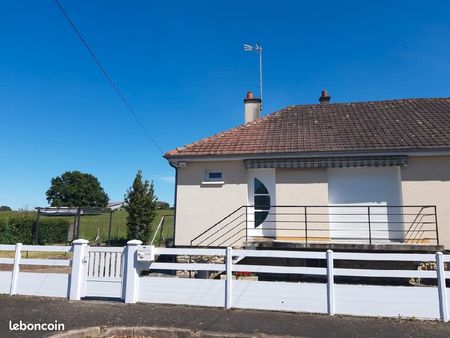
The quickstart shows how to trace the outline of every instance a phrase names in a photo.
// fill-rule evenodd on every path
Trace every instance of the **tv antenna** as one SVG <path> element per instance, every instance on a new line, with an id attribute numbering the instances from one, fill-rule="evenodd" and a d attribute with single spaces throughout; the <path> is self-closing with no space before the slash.
<path id="1" fill-rule="evenodd" d="M 262 79 L 262 51 L 263 49 L 261 44 L 259 43 L 254 44 L 256 45 L 244 44 L 244 51 L 247 52 L 254 52 L 259 53 L 259 62 L 260 84 L 260 95 L 261 103 L 260 110 L 262 111 L 263 100 Z"/>

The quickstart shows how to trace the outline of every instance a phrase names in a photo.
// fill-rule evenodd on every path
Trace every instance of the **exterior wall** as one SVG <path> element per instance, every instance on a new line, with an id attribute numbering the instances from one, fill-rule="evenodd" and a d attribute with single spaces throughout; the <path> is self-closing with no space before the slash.
<path id="1" fill-rule="evenodd" d="M 277 169 L 276 174 L 276 205 L 320 206 L 328 206 L 328 190 L 327 169 L 310 169 Z M 283 215 L 277 215 L 277 221 L 281 222 L 283 229 L 293 229 L 287 230 L 277 231 L 277 237 L 281 239 L 284 237 L 295 237 L 302 241 L 304 240 L 306 236 L 303 207 L 288 208 L 278 207 L 276 212 Z M 315 208 L 311 207 L 307 209 L 308 211 L 308 238 L 315 241 L 326 240 L 329 235 L 328 226 L 328 216 L 324 215 L 311 215 L 314 214 L 327 213 L 329 208 Z M 284 215 L 289 213 L 294 215 Z"/>
<path id="2" fill-rule="evenodd" d="M 247 204 L 247 174 L 242 161 L 225 161 L 221 162 L 189 162 L 186 168 L 182 168 L 178 169 L 178 185 L 176 207 L 175 245 L 181 246 L 190 245 L 190 241 L 195 237 L 219 221 L 233 211 L 242 206 Z M 205 170 L 209 169 L 218 170 L 223 172 L 224 185 L 201 185 L 205 178 Z"/>
<path id="3" fill-rule="evenodd" d="M 410 157 L 408 166 L 401 169 L 403 205 L 436 205 L 438 218 L 440 244 L 445 246 L 445 249 L 450 249 L 450 156 L 443 157 Z"/>
<path id="4" fill-rule="evenodd" d="M 190 245 L 190 241 L 195 237 L 241 206 L 248 204 L 248 189 L 247 185 L 248 175 L 242 161 L 213 161 L 209 162 L 189 162 L 186 168 L 179 168 L 178 173 L 177 210 L 175 237 L 175 244 L 179 246 Z M 444 245 L 446 249 L 450 249 L 450 156 L 438 157 L 410 157 L 408 167 L 401 167 L 401 185 L 402 205 L 436 205 L 438 217 L 440 244 Z M 275 205 L 327 206 L 329 202 L 328 185 L 328 175 L 326 169 L 276 169 L 276 198 Z M 326 240 L 329 235 L 328 228 L 328 216 L 312 215 L 308 217 L 308 237 L 313 240 Z M 300 220 L 301 216 L 277 216 L 277 221 L 298 221 L 291 224 L 283 223 L 283 229 L 290 226 L 296 230 L 278 231 L 275 235 L 279 238 L 295 236 L 300 240 L 305 238 L 304 225 Z M 224 185 L 202 185 L 207 169 L 222 170 L 224 179 Z M 309 208 L 308 212 L 315 213 L 328 212 L 327 208 Z M 305 210 L 299 210 L 289 209 L 293 213 L 301 213 Z M 284 209 L 277 207 L 276 213 L 283 213 Z M 318 231 L 321 220 L 324 222 L 321 227 L 322 231 Z"/>

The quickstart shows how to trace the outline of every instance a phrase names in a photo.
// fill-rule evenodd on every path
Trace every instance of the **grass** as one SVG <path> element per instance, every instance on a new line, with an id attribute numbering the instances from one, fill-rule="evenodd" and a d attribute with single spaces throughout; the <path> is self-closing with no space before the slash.
<path id="1" fill-rule="evenodd" d="M 109 214 L 103 214 L 99 215 L 92 215 L 82 216 L 80 222 L 80 237 L 92 241 L 94 240 L 98 233 L 100 237 L 100 242 L 106 242 L 108 237 L 109 223 Z M 127 213 L 124 211 L 118 211 L 113 214 L 112 221 L 111 238 L 119 241 L 126 238 L 126 223 Z M 163 215 L 165 216 L 164 227 L 164 238 L 172 238 L 173 226 L 173 210 L 158 210 L 152 224 L 152 237 Z M 160 238 L 160 232 L 159 232 L 154 242 L 158 242 Z"/>
<path id="2" fill-rule="evenodd" d="M 22 250 L 22 258 L 31 259 L 36 259 L 34 258 L 43 259 L 70 259 L 72 258 L 72 254 L 71 252 L 67 253 L 61 252 L 33 252 L 24 250 L 23 252 Z M 15 256 L 15 252 L 13 251 L 0 251 L 0 257 L 3 258 L 14 258 Z"/>
<path id="3" fill-rule="evenodd" d="M 80 217 L 80 237 L 93 242 L 98 233 L 100 239 L 96 242 L 101 243 L 106 243 L 108 238 L 109 222 L 109 212 L 104 214 L 94 215 L 85 215 Z M 123 243 L 126 239 L 126 224 L 127 212 L 123 211 L 117 211 L 113 213 L 112 220 L 111 239 L 116 243 Z M 173 210 L 157 210 L 156 215 L 152 223 L 152 237 L 163 215 L 165 216 L 163 231 L 163 238 L 173 238 Z M 15 213 L 14 211 L 8 211 L 4 212 L 0 212 L 0 219 L 9 217 Z M 155 239 L 155 246 L 161 241 L 161 231 L 159 231 Z M 73 224 L 74 217 L 60 217 L 67 219 Z M 27 212 L 34 215 L 36 212 L 28 211 Z M 46 219 L 45 215 L 42 219 Z"/>

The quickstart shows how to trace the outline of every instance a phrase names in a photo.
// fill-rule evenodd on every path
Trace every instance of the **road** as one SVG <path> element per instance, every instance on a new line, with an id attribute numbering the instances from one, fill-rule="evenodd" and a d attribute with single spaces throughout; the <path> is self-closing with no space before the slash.
<path id="1" fill-rule="evenodd" d="M 152 304 L 126 304 L 119 302 L 91 300 L 73 301 L 63 299 L 17 296 L 0 296 L 0 336 L 5 337 L 42 337 L 55 333 L 51 332 L 9 331 L 9 322 L 18 324 L 20 320 L 25 323 L 64 323 L 66 331 L 76 329 L 95 326 L 131 326 L 169 327 L 226 334 L 249 334 L 256 337 L 265 336 L 326 337 L 393 337 L 397 338 L 408 337 L 450 337 L 450 324 L 437 321 L 429 321 L 332 316 L 311 314 L 245 310 L 227 310 L 220 308 L 210 308 Z"/>

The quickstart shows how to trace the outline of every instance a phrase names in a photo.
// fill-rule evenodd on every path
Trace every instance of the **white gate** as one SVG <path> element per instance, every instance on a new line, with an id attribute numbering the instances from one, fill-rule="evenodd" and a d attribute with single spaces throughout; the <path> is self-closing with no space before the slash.
<path id="1" fill-rule="evenodd" d="M 86 279 L 84 297 L 95 297 L 122 298 L 123 260 L 124 247 L 89 247 L 88 251 L 86 273 Z"/>

